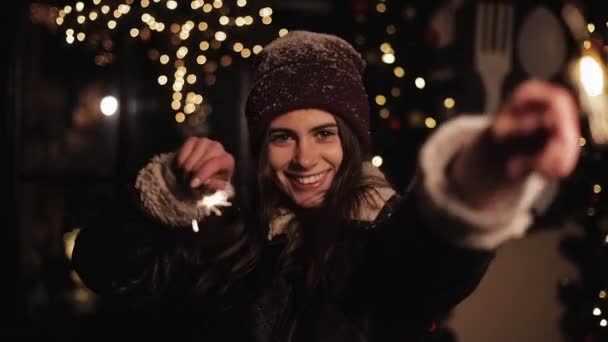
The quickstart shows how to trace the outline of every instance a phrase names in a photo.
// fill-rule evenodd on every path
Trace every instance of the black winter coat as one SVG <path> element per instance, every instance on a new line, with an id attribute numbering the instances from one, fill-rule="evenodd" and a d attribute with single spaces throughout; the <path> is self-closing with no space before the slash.
<path id="1" fill-rule="evenodd" d="M 129 211 L 116 225 L 116 215 L 84 230 L 78 236 L 73 254 L 73 265 L 86 285 L 101 295 L 101 306 L 94 324 L 97 328 L 90 338 L 102 340 L 117 338 L 168 338 L 173 341 L 191 340 L 204 341 L 336 341 L 423 341 L 432 337 L 434 324 L 476 288 L 493 257 L 493 253 L 456 247 L 435 236 L 424 226 L 413 196 L 394 195 L 385 205 L 374 222 L 352 222 L 352 231 L 342 244 L 347 252 L 343 253 L 352 271 L 345 275 L 340 275 L 334 283 L 309 292 L 303 285 L 302 275 L 296 269 L 282 273 L 277 267 L 279 258 L 286 244 L 284 236 L 277 236 L 266 244 L 253 270 L 222 293 L 217 289 L 210 289 L 205 295 L 197 296 L 190 291 L 199 270 L 196 258 L 188 257 L 188 249 L 197 248 L 196 239 L 204 234 L 167 228 Z M 211 219 L 208 226 L 220 229 L 225 222 L 239 216 L 235 214 Z"/>

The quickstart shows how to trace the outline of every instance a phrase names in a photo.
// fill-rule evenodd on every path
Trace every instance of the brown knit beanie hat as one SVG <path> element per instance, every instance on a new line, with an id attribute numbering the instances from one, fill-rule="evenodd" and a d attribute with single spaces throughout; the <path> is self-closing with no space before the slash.
<path id="1" fill-rule="evenodd" d="M 303 31 L 294 31 L 268 44 L 256 58 L 253 85 L 246 104 L 246 115 L 253 152 L 258 152 L 265 132 L 271 121 L 278 116 L 297 109 L 321 109 L 342 118 L 356 134 L 365 153 L 369 152 L 370 147 L 369 126 L 369 106 L 367 94 L 362 81 L 362 74 L 365 67 L 365 63 L 358 52 L 346 41 L 333 35 Z"/>

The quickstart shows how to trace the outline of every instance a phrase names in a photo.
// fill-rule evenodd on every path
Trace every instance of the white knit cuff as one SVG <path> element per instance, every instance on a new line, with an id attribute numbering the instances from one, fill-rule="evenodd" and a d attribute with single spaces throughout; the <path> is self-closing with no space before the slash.
<path id="1" fill-rule="evenodd" d="M 147 165 L 139 171 L 135 184 L 135 188 L 138 192 L 141 207 L 150 215 L 168 225 L 178 227 L 194 226 L 195 221 L 199 221 L 212 214 L 221 215 L 216 206 L 230 206 L 228 199 L 234 197 L 234 189 L 230 183 L 226 182 L 226 188 L 217 192 L 221 198 L 213 199 L 213 206 L 208 205 L 201 194 L 198 194 L 187 186 L 181 185 L 177 181 L 171 167 L 175 157 L 175 153 L 169 153 L 154 156 Z M 216 194 L 207 194 L 207 197 L 212 197 Z"/>
<path id="2" fill-rule="evenodd" d="M 462 115 L 443 124 L 428 140 L 420 151 L 420 164 L 423 180 L 421 190 L 423 200 L 429 205 L 423 205 L 423 215 L 434 232 L 458 245 L 479 249 L 494 249 L 506 241 L 523 236 L 533 221 L 531 209 L 547 187 L 548 179 L 537 174 L 532 174 L 515 186 L 516 198 L 500 205 L 497 209 L 480 210 L 467 205 L 453 192 L 446 174 L 447 167 L 457 153 L 479 136 L 489 126 L 491 118 L 486 115 Z"/>

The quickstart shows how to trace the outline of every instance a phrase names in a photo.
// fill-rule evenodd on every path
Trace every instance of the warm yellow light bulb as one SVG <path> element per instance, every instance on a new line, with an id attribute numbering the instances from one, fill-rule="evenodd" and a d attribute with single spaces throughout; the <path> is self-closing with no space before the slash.
<path id="1" fill-rule="evenodd" d="M 437 123 L 435 119 L 431 117 L 427 117 L 425 120 L 425 126 L 432 129 L 433 127 L 434 129 L 437 125 Z"/>
<path id="2" fill-rule="evenodd" d="M 383 159 L 382 157 L 377 155 L 372 158 L 371 162 L 373 166 L 379 168 L 383 163 Z"/>
<path id="3" fill-rule="evenodd" d="M 448 109 L 450 109 L 454 107 L 455 105 L 455 100 L 453 98 L 449 97 L 447 97 L 444 101 L 444 107 Z"/>
<path id="4" fill-rule="evenodd" d="M 175 10 L 176 9 L 178 5 L 176 1 L 172 0 L 170 0 L 166 2 L 166 7 L 171 10 Z"/>
<path id="5" fill-rule="evenodd" d="M 387 64 L 393 64 L 396 60 L 396 59 L 395 55 L 391 53 L 387 53 L 382 55 L 382 61 Z"/>
<path id="6" fill-rule="evenodd" d="M 120 6 L 119 4 L 118 10 L 123 14 L 128 14 L 130 11 L 130 6 L 127 4 L 121 4 Z"/>
<path id="7" fill-rule="evenodd" d="M 181 102 L 179 101 L 172 101 L 171 106 L 173 110 L 179 110 L 181 107 Z"/>
<path id="8" fill-rule="evenodd" d="M 589 96 L 594 97 L 602 94 L 604 90 L 604 73 L 600 62 L 595 57 L 591 56 L 585 56 L 580 59 L 579 66 L 579 70 L 582 84 L 585 91 Z"/>
<path id="9" fill-rule="evenodd" d="M 375 101 L 377 105 L 382 106 L 386 104 L 386 97 L 383 95 L 378 95 L 375 97 Z"/>
<path id="10" fill-rule="evenodd" d="M 390 43 L 389 43 L 386 42 L 381 44 L 380 49 L 383 53 L 387 54 L 388 53 L 393 53 L 394 51 Z"/>
<path id="11" fill-rule="evenodd" d="M 426 85 L 426 81 L 421 77 L 419 77 L 415 79 L 415 86 L 419 89 L 424 89 Z"/>
<path id="12" fill-rule="evenodd" d="M 199 55 L 197 58 L 197 64 L 201 65 L 205 64 L 207 60 L 206 56 L 202 55 Z"/>
<path id="13" fill-rule="evenodd" d="M 583 137 L 579 137 L 578 143 L 580 147 L 584 147 L 586 144 L 586 139 Z"/>
<path id="14" fill-rule="evenodd" d="M 225 32 L 221 31 L 217 31 L 214 36 L 216 40 L 221 42 L 222 41 L 226 40 L 227 36 L 227 34 Z"/>
<path id="15" fill-rule="evenodd" d="M 260 17 L 268 17 L 272 15 L 273 13 L 273 12 L 272 8 L 268 7 L 264 7 L 259 10 L 259 13 Z"/>
<path id="16" fill-rule="evenodd" d="M 186 56 L 188 52 L 188 48 L 184 46 L 181 46 L 177 51 L 176 56 L 181 59 L 182 59 Z"/>

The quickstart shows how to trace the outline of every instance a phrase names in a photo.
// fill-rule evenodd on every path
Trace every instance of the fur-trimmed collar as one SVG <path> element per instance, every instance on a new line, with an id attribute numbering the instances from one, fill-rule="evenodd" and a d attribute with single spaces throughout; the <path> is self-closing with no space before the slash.
<path id="1" fill-rule="evenodd" d="M 352 219 L 364 222 L 373 222 L 377 217 L 387 201 L 397 192 L 387 185 L 386 187 L 377 187 L 370 191 L 370 201 L 364 201 L 362 206 L 358 212 L 354 213 Z M 276 236 L 284 233 L 285 229 L 294 216 L 292 212 L 286 209 L 277 209 L 277 212 L 270 224 L 268 235 L 268 239 L 271 240 Z M 380 180 L 385 181 L 385 176 L 380 170 L 372 165 L 368 162 L 363 163 L 363 175 L 366 177 L 370 176 Z"/>

